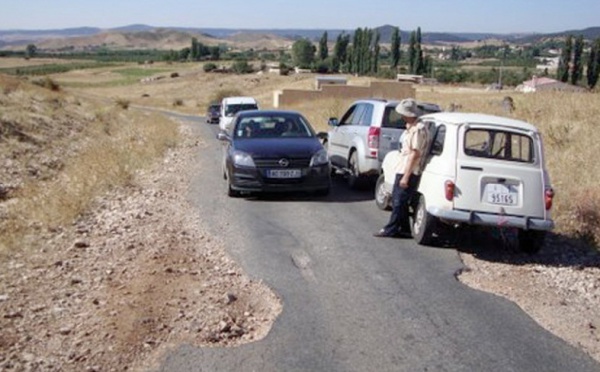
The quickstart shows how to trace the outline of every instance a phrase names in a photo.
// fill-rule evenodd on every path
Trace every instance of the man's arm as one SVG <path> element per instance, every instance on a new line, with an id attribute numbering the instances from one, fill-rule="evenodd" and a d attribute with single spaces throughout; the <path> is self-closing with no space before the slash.
<path id="1" fill-rule="evenodd" d="M 404 189 L 408 187 L 408 183 L 410 176 L 415 168 L 419 161 L 420 156 L 420 151 L 417 149 L 410 149 L 409 154 L 403 174 L 403 176 L 400 181 L 400 187 Z"/>

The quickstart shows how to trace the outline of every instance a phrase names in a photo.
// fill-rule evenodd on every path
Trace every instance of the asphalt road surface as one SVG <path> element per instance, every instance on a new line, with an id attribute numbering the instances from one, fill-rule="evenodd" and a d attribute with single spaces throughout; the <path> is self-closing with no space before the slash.
<path id="1" fill-rule="evenodd" d="M 221 169 L 222 145 L 215 137 L 219 126 L 206 124 L 204 118 L 188 117 L 189 121 L 209 143 L 197 156 L 204 172 L 196 177 L 189 196 L 203 216 L 210 216 L 210 231 L 226 244 L 229 252 L 252 278 L 265 281 L 283 300 L 283 310 L 268 336 L 260 341 L 234 348 L 200 348 L 184 345 L 173 351 L 164 361 L 159 371 L 510 371 L 600 371 L 600 365 L 585 354 L 543 329 L 514 304 L 500 297 L 470 289 L 456 280 L 455 275 L 463 267 L 455 248 L 431 248 L 418 246 L 411 240 L 375 238 L 371 235 L 386 223 L 389 214 L 376 209 L 371 191 L 359 192 L 349 190 L 342 180 L 335 180 L 331 194 L 326 197 L 294 195 L 240 198 L 227 198 Z"/>

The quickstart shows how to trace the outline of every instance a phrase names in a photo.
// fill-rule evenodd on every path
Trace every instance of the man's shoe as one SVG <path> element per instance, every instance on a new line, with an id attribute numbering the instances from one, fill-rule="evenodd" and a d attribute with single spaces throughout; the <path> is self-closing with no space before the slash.
<path id="1" fill-rule="evenodd" d="M 381 230 L 373 234 L 374 237 L 386 237 L 391 238 L 389 237 L 394 237 L 394 235 L 387 234 L 384 229 L 381 229 Z"/>

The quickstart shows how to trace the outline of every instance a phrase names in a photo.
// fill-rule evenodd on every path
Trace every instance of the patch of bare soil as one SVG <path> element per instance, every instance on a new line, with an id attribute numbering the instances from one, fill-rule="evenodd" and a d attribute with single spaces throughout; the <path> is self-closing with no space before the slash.
<path id="1" fill-rule="evenodd" d="M 94 203 L 94 207 L 71 226 L 39 234 L 45 243 L 41 249 L 33 251 L 26 249 L 0 262 L 0 370 L 95 371 L 146 370 L 157 364 L 168 348 L 181 344 L 230 346 L 258 340 L 266 335 L 282 307 L 280 300 L 264 285 L 247 277 L 225 252 L 224 247 L 204 231 L 202 218 L 186 200 L 193 155 L 204 143 L 185 132 L 186 143 L 170 152 L 155 170 L 140 175 L 132 186 L 112 192 Z"/>

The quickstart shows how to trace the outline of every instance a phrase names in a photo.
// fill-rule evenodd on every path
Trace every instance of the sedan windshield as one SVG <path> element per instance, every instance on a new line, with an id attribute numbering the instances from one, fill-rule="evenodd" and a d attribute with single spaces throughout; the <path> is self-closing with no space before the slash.
<path id="1" fill-rule="evenodd" d="M 308 122 L 301 115 L 287 114 L 277 114 L 274 115 L 243 117 L 237 121 L 234 133 L 234 138 L 265 138 L 294 137 L 307 138 L 314 137 L 314 132 Z"/>

